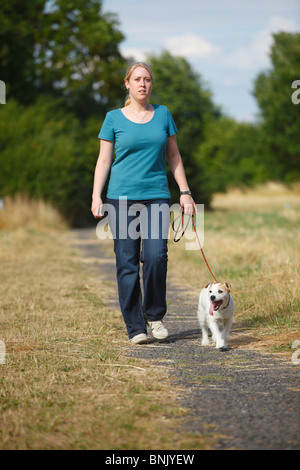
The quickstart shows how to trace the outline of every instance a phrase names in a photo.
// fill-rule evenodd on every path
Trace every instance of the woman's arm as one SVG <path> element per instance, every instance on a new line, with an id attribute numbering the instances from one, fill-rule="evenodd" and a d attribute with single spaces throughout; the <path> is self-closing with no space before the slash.
<path id="1" fill-rule="evenodd" d="M 91 210 L 95 218 L 100 218 L 103 216 L 102 209 L 103 204 L 101 195 L 111 166 L 111 164 L 114 146 L 114 142 L 105 140 L 100 140 L 100 151 L 95 170 L 93 191 L 92 200 L 92 205 Z"/>
<path id="2" fill-rule="evenodd" d="M 177 144 L 176 135 L 174 134 L 168 138 L 167 147 L 167 159 L 174 177 L 179 187 L 179 191 L 185 191 L 189 190 L 189 189 L 182 160 Z M 183 209 L 185 214 L 192 215 L 194 211 L 197 212 L 196 204 L 191 196 L 187 195 L 180 195 L 180 204 Z"/>

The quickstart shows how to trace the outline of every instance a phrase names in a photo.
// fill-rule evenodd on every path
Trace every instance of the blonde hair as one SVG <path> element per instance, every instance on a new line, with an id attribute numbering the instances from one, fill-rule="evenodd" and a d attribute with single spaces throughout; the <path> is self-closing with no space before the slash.
<path id="1" fill-rule="evenodd" d="M 149 65 L 144 62 L 136 62 L 131 65 L 128 68 L 125 75 L 124 80 L 125 81 L 129 81 L 130 78 L 132 74 L 137 67 L 142 67 L 146 69 L 149 73 L 150 74 L 152 83 L 153 83 L 153 74 L 151 69 Z M 127 95 L 125 101 L 125 107 L 129 105 L 130 105 L 131 101 L 130 95 L 130 91 L 128 90 L 127 90 Z"/>

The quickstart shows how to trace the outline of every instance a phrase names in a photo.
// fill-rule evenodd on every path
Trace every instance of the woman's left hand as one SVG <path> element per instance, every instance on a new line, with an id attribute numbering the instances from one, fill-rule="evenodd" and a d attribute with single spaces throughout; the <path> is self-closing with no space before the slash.
<path id="1" fill-rule="evenodd" d="M 193 199 L 190 195 L 181 195 L 180 198 L 180 205 L 184 214 L 185 215 L 189 215 L 191 216 L 195 213 L 193 212 L 197 213 L 197 208 L 195 203 Z"/>

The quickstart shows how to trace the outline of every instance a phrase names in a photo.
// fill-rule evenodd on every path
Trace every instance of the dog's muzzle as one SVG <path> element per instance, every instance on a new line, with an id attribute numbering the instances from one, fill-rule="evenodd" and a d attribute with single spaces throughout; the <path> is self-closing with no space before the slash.
<path id="1" fill-rule="evenodd" d="M 211 297 L 210 295 L 211 304 L 210 302 L 209 314 L 212 315 L 213 315 L 213 312 L 219 310 L 223 302 L 222 300 L 216 301 L 214 295 L 212 295 Z"/>

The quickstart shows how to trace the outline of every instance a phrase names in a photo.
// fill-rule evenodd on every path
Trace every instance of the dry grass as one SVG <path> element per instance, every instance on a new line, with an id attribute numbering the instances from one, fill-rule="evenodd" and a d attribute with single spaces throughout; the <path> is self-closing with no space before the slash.
<path id="1" fill-rule="evenodd" d="M 215 195 L 213 202 L 213 211 L 205 214 L 205 236 L 204 251 L 211 267 L 218 280 L 231 282 L 236 306 L 235 322 L 242 328 L 247 328 L 248 332 L 243 334 L 241 328 L 238 334 L 232 334 L 231 347 L 255 349 L 265 352 L 276 352 L 290 358 L 293 351 L 291 347 L 294 340 L 300 338 L 299 309 L 299 246 L 300 206 L 299 185 L 295 185 L 291 190 L 279 184 L 271 183 L 252 190 L 233 190 L 225 194 Z M 212 280 L 199 251 L 185 251 L 183 242 L 170 245 L 170 275 L 174 282 L 186 286 L 187 290 L 196 295 L 203 286 Z"/>
<path id="2" fill-rule="evenodd" d="M 66 224 L 56 209 L 52 207 L 52 205 L 41 200 L 30 199 L 27 195 L 18 195 L 14 197 L 5 197 L 3 201 L 3 208 L 0 212 L 0 229 L 14 229 L 22 227 L 26 227 L 28 229 L 66 228 Z"/>
<path id="3" fill-rule="evenodd" d="M 64 227 L 54 210 L 50 220 L 42 217 L 38 227 L 37 206 L 26 207 L 22 199 L 17 208 L 6 203 L 5 227 L 0 232 L 0 260 L 1 264 L 0 295 L 0 339 L 6 343 L 6 365 L 0 365 L 0 449 L 208 449 L 214 437 L 181 433 L 179 424 L 186 412 L 176 404 L 180 390 L 172 388 L 163 366 L 127 357 L 128 345 L 125 329 L 120 314 L 103 302 L 104 294 L 109 287 L 93 277 L 67 245 L 64 231 L 52 227 Z M 235 325 L 231 341 L 232 347 L 280 353 L 291 359 L 291 343 L 299 337 L 299 192 L 276 188 L 276 192 L 262 187 L 259 192 L 231 192 L 227 195 L 217 195 L 213 201 L 214 211 L 205 215 L 205 253 L 217 277 L 221 280 L 231 281 L 236 305 Z M 211 278 L 198 251 L 185 251 L 183 241 L 176 244 L 170 242 L 169 275 L 171 281 L 185 287 L 188 293 L 195 295 Z M 8 224 L 9 214 L 15 214 Z M 20 214 L 28 214 L 23 220 Z M 47 207 L 47 217 L 51 213 Z M 0 211 L 3 228 L 3 215 Z"/>
<path id="4" fill-rule="evenodd" d="M 1 264 L 0 295 L 0 339 L 6 344 L 6 363 L 0 366 L 0 449 L 185 449 L 208 448 L 210 439 L 204 436 L 174 432 L 186 412 L 179 407 L 177 401 L 178 391 L 173 389 L 166 375 L 165 368 L 156 364 L 127 357 L 128 343 L 121 315 L 103 302 L 103 286 L 85 270 L 73 251 L 66 244 L 65 232 L 52 229 L 33 229 L 28 220 L 29 228 L 24 222 L 17 230 L 0 230 L 0 260 Z M 23 203 L 19 210 L 26 210 Z"/>

